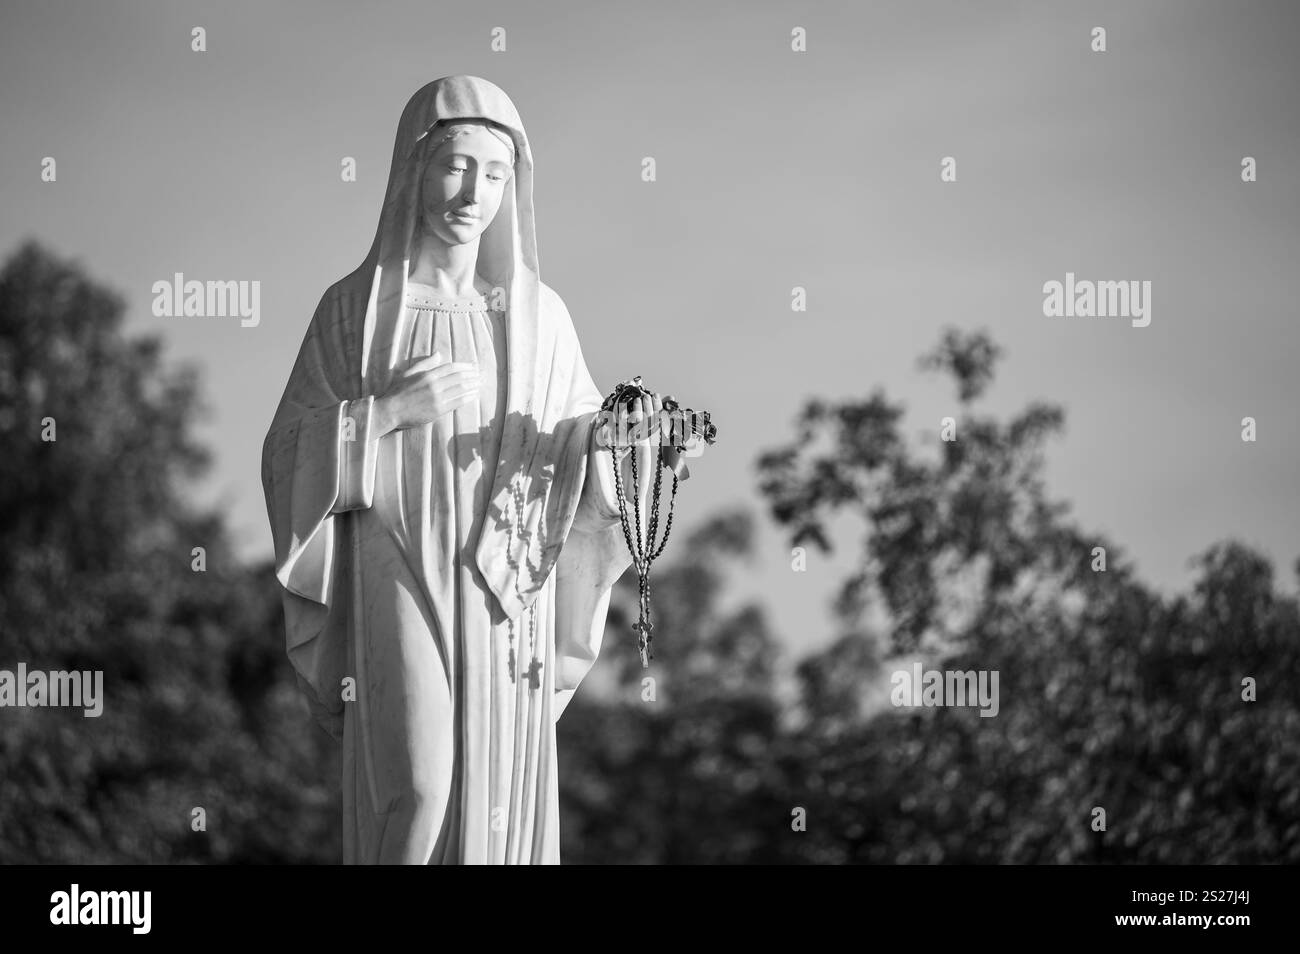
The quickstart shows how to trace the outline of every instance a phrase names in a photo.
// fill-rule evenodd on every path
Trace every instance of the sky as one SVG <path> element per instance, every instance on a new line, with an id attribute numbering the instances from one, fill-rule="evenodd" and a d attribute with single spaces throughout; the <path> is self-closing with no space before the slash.
<path id="1" fill-rule="evenodd" d="M 724 509 L 747 504 L 763 517 L 757 559 L 736 576 L 728 599 L 761 599 L 792 655 L 822 647 L 834 634 L 828 601 L 859 555 L 847 530 L 836 552 L 792 572 L 789 543 L 763 512 L 754 464 L 761 451 L 786 444 L 804 401 L 860 399 L 877 387 L 906 404 L 905 434 L 930 441 L 955 407 L 950 387 L 915 366 L 946 326 L 987 329 L 1006 353 L 984 409 L 1006 416 L 1039 399 L 1066 409 L 1066 433 L 1048 448 L 1047 485 L 1081 524 L 1119 541 L 1144 580 L 1169 593 L 1189 584 L 1189 558 L 1228 536 L 1264 550 L 1290 591 L 1300 550 L 1297 297 L 1291 283 L 1300 252 L 1299 8 L 1282 3 L 750 2 L 746 3 L 118 2 L 4 0 L 0 23 L 0 257 L 34 237 L 124 295 L 130 332 L 161 335 L 169 358 L 201 367 L 208 412 L 199 431 L 216 462 L 198 497 L 225 509 L 243 555 L 268 557 L 271 546 L 260 482 L 260 448 L 310 317 L 325 288 L 360 264 L 374 236 L 398 117 L 411 93 L 434 78 L 464 72 L 490 79 L 512 96 L 533 145 L 540 277 L 567 302 L 595 383 L 606 391 L 631 376 L 714 416 L 720 435 L 680 489 L 674 526 L 687 529 Z M 188 278 L 261 282 L 261 323 L 154 317 L 152 286 L 179 271 Z M 1151 281 L 1151 323 L 1044 316 L 1043 284 L 1078 279 Z M 808 311 L 791 311 L 793 287 L 807 288 Z M 1242 157 L 1256 158 L 1257 182 L 1241 181 Z M 1257 442 L 1240 440 L 1245 416 L 1257 419 Z M 940 181 L 943 157 L 956 159 L 956 181 Z M 43 158 L 56 158 L 57 181 L 41 181 Z M 793 28 L 806 29 L 807 52 L 791 50 Z M 343 157 L 356 159 L 357 181 L 342 181 Z M 1106 52 L 1093 52 L 1093 27 L 1106 28 Z M 206 30 L 206 52 L 191 50 L 193 28 Z M 655 157 L 657 181 L 642 181 L 645 156 Z M 491 49 L 496 27 L 505 29 L 506 50 Z"/>

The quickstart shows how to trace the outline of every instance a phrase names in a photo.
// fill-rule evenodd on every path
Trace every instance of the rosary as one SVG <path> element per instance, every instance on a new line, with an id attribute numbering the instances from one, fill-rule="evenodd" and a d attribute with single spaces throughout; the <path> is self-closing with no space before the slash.
<path id="1" fill-rule="evenodd" d="M 654 481 L 643 547 L 637 456 L 631 444 L 622 442 L 623 435 L 612 435 L 609 444 L 622 529 L 639 578 L 639 620 L 631 627 L 638 635 L 638 648 L 643 668 L 647 668 L 653 655 L 650 651 L 654 628 L 651 619 L 649 574 L 651 565 L 663 552 L 671 529 L 674 504 L 679 482 L 677 471 L 671 468 L 672 488 L 663 538 L 656 547 L 655 539 L 659 526 L 662 471 L 665 466 L 661 418 L 652 421 L 642 420 L 633 431 L 638 437 L 643 426 L 647 435 L 659 438 Z M 709 413 L 682 409 L 671 396 L 665 396 L 660 405 L 669 418 L 669 440 L 676 451 L 684 451 L 691 436 L 697 435 L 711 445 L 715 440 L 717 429 L 711 422 Z M 618 408 L 628 411 L 641 408 L 641 397 L 651 397 L 652 393 L 642 385 L 640 375 L 630 381 L 620 383 L 602 404 L 603 418 L 613 426 L 619 425 L 620 416 L 608 414 Z M 633 520 L 629 521 L 618 458 L 629 453 L 631 458 Z M 632 532 L 635 528 L 635 543 Z"/>
<path id="2" fill-rule="evenodd" d="M 532 690 L 537 690 L 540 685 L 540 674 L 544 664 L 537 658 L 536 643 L 536 600 L 528 606 L 530 651 L 532 657 L 527 670 L 529 685 Z M 517 483 L 512 489 L 512 499 L 517 513 L 516 532 L 520 539 L 528 540 L 530 536 L 523 525 L 524 495 Z M 513 683 L 517 679 L 516 668 L 516 656 L 514 642 L 514 621 L 510 619 L 508 634 L 509 643 L 508 664 L 510 677 Z M 533 579 L 537 579 L 539 567 L 534 567 L 531 560 L 525 552 L 524 561 Z M 545 540 L 545 529 L 544 524 L 538 524 L 541 535 Z M 515 578 L 515 591 L 519 592 L 518 577 Z M 522 649 L 523 635 L 521 631 L 520 640 Z"/>

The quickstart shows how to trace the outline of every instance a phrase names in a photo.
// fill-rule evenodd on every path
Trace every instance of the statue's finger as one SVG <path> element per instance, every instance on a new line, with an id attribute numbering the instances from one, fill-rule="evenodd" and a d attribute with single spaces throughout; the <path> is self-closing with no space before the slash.
<path id="1" fill-rule="evenodd" d="M 628 438 L 630 443 L 635 444 L 643 441 L 646 422 L 646 418 L 641 398 L 636 398 L 633 402 L 633 406 L 629 409 L 628 416 L 629 425 Z"/>
<path id="2" fill-rule="evenodd" d="M 638 490 L 641 500 L 643 532 L 648 535 L 650 498 L 653 486 L 654 468 L 657 462 L 657 455 L 649 437 L 644 437 L 636 443 L 638 470 Z M 648 425 L 651 412 L 651 402 L 649 396 L 643 396 L 640 400 L 644 422 Z"/>
<path id="3" fill-rule="evenodd" d="M 414 376 L 432 369 L 441 363 L 441 356 L 436 352 L 431 355 L 413 362 L 405 369 L 404 373 L 409 376 Z"/>
<path id="4" fill-rule="evenodd" d="M 470 362 L 445 362 L 437 353 L 414 362 L 407 367 L 404 374 L 410 377 L 426 374 L 447 373 L 452 371 L 477 370 L 477 366 Z"/>
<path id="5" fill-rule="evenodd" d="M 617 407 L 616 416 L 616 440 L 620 446 L 627 446 L 630 442 L 632 411 L 627 407 L 621 404 Z"/>
<path id="6" fill-rule="evenodd" d="M 609 447 L 610 435 L 610 426 L 606 418 L 603 413 L 595 419 L 593 430 L 593 438 L 595 447 L 603 450 Z"/>

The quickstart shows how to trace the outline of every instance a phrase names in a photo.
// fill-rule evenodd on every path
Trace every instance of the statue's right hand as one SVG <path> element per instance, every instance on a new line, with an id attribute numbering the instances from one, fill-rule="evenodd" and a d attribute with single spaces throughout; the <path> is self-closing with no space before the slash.
<path id="1" fill-rule="evenodd" d="M 475 364 L 463 362 L 443 362 L 440 352 L 436 352 L 412 364 L 396 379 L 386 393 L 376 398 L 372 413 L 377 415 L 378 431 L 381 435 L 393 430 L 418 426 L 429 423 L 475 399 L 479 389 L 480 374 Z"/>

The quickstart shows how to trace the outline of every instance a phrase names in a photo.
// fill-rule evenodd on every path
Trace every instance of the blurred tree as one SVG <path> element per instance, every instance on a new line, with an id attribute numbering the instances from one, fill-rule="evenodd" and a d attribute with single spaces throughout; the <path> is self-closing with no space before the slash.
<path id="1" fill-rule="evenodd" d="M 1300 862 L 1300 697 L 1293 685 L 1300 668 L 1300 632 L 1296 601 L 1275 595 L 1268 560 L 1235 542 L 1214 547 L 1198 560 L 1200 576 L 1191 596 L 1166 603 L 1136 581 L 1117 547 L 1099 535 L 1084 535 L 1066 519 L 1067 506 L 1047 499 L 1042 478 L 1042 444 L 1064 422 L 1060 408 L 1036 403 L 1004 425 L 971 408 L 990 383 L 999 351 L 983 333 L 948 332 L 921 365 L 948 373 L 957 385 L 956 440 L 942 443 L 936 460 L 909 449 L 897 428 L 903 410 L 878 392 L 861 402 L 807 404 L 795 442 L 759 458 L 760 482 L 778 522 L 790 528 L 792 540 L 829 549 L 827 521 L 849 514 L 864 519 L 867 528 L 861 567 L 845 582 L 836 606 L 844 637 L 799 667 L 803 723 L 790 740 L 791 786 L 804 785 L 810 805 L 808 837 L 796 843 L 804 860 L 827 862 Z M 972 708 L 894 709 L 881 701 L 891 668 L 907 668 L 915 658 L 928 668 L 999 671 L 1001 710 L 991 719 Z M 1244 678 L 1259 682 L 1258 702 L 1242 701 Z M 1093 808 L 1105 808 L 1107 831 L 1092 831 Z M 1105 547 L 1105 570 L 1096 563 L 1095 547 Z"/>
<path id="2" fill-rule="evenodd" d="M 103 670 L 105 705 L 100 718 L 84 718 L 81 710 L 18 708 L 0 710 L 0 766 L 7 794 L 0 802 L 0 862 L 328 861 L 337 859 L 337 795 L 320 779 L 334 752 L 305 720 L 278 640 L 279 601 L 270 567 L 244 567 L 235 560 L 219 517 L 185 505 L 187 482 L 201 475 L 208 458 L 190 434 L 198 410 L 194 372 L 163 370 L 158 339 L 122 336 L 122 301 L 35 244 L 27 244 L 0 271 L 0 508 L 0 669 Z M 191 831 L 192 809 L 205 809 L 207 832 Z M 192 570 L 194 547 L 206 548 L 206 573 Z M 55 440 L 43 440 L 44 420 L 53 418 Z"/>
<path id="3" fill-rule="evenodd" d="M 562 855 L 566 863 L 714 863 L 771 861 L 777 858 L 772 832 L 788 828 L 789 809 L 779 799 L 777 748 L 780 732 L 774 674 L 779 660 L 775 640 L 760 609 L 750 604 L 723 611 L 719 597 L 726 589 L 727 569 L 751 555 L 754 528 L 749 514 L 734 513 L 717 516 L 683 540 L 673 562 L 655 566 L 652 576 L 656 655 L 649 670 L 642 670 L 631 625 L 636 617 L 638 581 L 631 570 L 616 585 L 601 655 L 594 671 L 559 723 Z M 616 686 L 606 699 L 595 690 L 603 676 Z"/>

